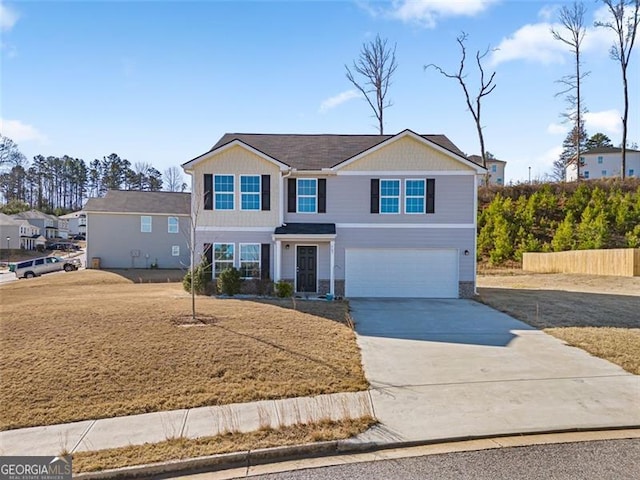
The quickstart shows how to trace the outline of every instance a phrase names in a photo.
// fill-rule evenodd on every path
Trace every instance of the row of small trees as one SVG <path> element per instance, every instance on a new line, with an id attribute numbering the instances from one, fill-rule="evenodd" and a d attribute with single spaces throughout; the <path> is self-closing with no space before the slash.
<path id="1" fill-rule="evenodd" d="M 478 218 L 478 258 L 495 265 L 513 261 L 520 261 L 524 252 L 559 251 L 582 249 L 640 247 L 640 181 L 627 180 L 626 182 L 592 182 L 580 184 L 577 188 L 566 189 L 560 184 L 550 184 L 538 185 L 535 191 L 523 192 L 517 187 L 506 187 L 481 207 Z"/>

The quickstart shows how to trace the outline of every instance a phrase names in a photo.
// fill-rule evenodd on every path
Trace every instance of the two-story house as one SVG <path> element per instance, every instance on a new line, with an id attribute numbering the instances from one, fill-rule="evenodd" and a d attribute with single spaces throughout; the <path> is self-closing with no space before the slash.
<path id="1" fill-rule="evenodd" d="M 68 232 L 69 236 L 86 235 L 86 213 L 83 211 L 77 211 L 58 217 L 62 220 L 66 220 L 67 224 Z"/>
<path id="2" fill-rule="evenodd" d="M 56 216 L 44 213 L 37 210 L 28 210 L 30 211 L 21 212 L 12 216 L 14 219 L 27 221 L 31 224 L 39 228 L 41 234 L 47 239 L 59 238 L 58 223 L 58 219 Z"/>
<path id="3" fill-rule="evenodd" d="M 86 253 L 88 267 L 99 268 L 188 268 L 190 259 L 189 242 L 191 233 L 190 222 L 190 194 L 186 193 L 109 190 L 103 198 L 90 198 L 85 205 L 87 241 Z"/>
<path id="4" fill-rule="evenodd" d="M 290 281 L 298 292 L 341 295 L 349 297 L 469 297 L 475 293 L 476 259 L 476 212 L 478 179 L 487 172 L 484 168 L 472 162 L 444 135 L 422 135 L 406 130 L 396 135 L 329 135 L 225 134 L 210 151 L 185 163 L 182 168 L 192 177 L 192 214 L 196 220 L 196 250 L 213 264 L 213 277 L 229 266 L 237 267 L 246 279 L 267 279 Z"/>
<path id="5" fill-rule="evenodd" d="M 616 177 L 620 177 L 622 163 L 621 148 L 607 147 L 601 147 L 586 151 L 581 154 L 581 166 L 580 168 L 581 178 L 588 179 L 594 179 Z M 626 169 L 625 176 L 630 177 L 638 177 L 640 174 L 640 151 L 632 149 L 626 149 Z M 571 181 L 576 180 L 576 164 L 574 162 L 567 166 L 566 175 L 567 181 Z"/>
<path id="6" fill-rule="evenodd" d="M 46 241 L 44 237 L 40 235 L 40 229 L 30 223 L 26 220 L 16 219 L 4 214 L 0 213 L 0 237 L 3 241 L 2 248 L 8 247 L 12 249 L 17 249 L 34 250 L 45 245 Z"/>
<path id="7" fill-rule="evenodd" d="M 495 159 L 497 158 L 487 158 L 486 164 L 488 175 L 488 185 L 505 185 L 505 173 L 506 161 Z M 482 164 L 482 157 L 478 155 L 469 155 L 468 158 L 473 162 L 480 165 Z"/>

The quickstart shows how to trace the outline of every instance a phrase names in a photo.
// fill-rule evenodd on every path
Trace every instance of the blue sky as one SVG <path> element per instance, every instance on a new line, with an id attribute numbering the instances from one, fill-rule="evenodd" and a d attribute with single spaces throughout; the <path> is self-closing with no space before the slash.
<path id="1" fill-rule="evenodd" d="M 556 80 L 572 71 L 571 59 L 565 45 L 552 39 L 548 29 L 557 19 L 557 10 L 563 2 L 478 0 L 420 0 L 387 2 L 343 1 L 247 2 L 93 1 L 2 1 L 0 14 L 1 42 L 0 133 L 12 138 L 29 160 L 35 155 L 69 155 L 90 161 L 114 152 L 132 162 L 149 162 L 161 171 L 207 151 L 224 132 L 275 133 L 378 133 L 368 103 L 356 96 L 343 68 L 357 57 L 362 45 L 378 35 L 397 45 L 398 68 L 389 92 L 393 106 L 386 110 L 385 133 L 396 133 L 408 128 L 420 133 L 444 133 L 467 154 L 479 153 L 477 134 L 458 84 L 423 66 L 434 62 L 447 70 L 457 69 L 460 56 L 455 36 L 467 32 L 469 54 L 489 47 L 498 48 L 487 57 L 486 71 L 496 70 L 496 90 L 484 100 L 482 121 L 487 149 L 507 163 L 506 181 L 526 180 L 530 166 L 533 178 L 548 174 L 568 129 L 559 115 L 565 108 Z M 583 48 L 584 69 L 591 72 L 583 85 L 588 133 L 605 132 L 617 146 L 621 139 L 622 94 L 619 65 L 607 56 L 611 38 L 605 30 L 593 28 L 593 20 L 605 14 L 599 2 L 586 0 L 588 31 Z M 628 140 L 640 143 L 640 57 L 637 44 L 630 64 L 631 106 Z M 471 70 L 468 78 L 473 86 L 476 72 Z"/>

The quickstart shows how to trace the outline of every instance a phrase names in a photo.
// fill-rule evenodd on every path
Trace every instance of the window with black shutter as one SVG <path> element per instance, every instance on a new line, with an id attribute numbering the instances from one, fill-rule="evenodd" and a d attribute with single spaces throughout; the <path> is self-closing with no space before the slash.
<path id="1" fill-rule="evenodd" d="M 204 188 L 204 210 L 213 210 L 213 174 L 204 174 L 204 182 L 203 180 Z"/>
<path id="2" fill-rule="evenodd" d="M 266 280 L 270 279 L 270 244 L 261 244 L 261 279 Z"/>
<path id="3" fill-rule="evenodd" d="M 371 192 L 370 213 L 379 213 L 379 179 L 371 179 Z"/>
<path id="4" fill-rule="evenodd" d="M 262 211 L 270 211 L 270 175 L 261 175 L 261 207 Z"/>
<path id="5" fill-rule="evenodd" d="M 205 272 L 207 278 L 213 278 L 213 245 L 210 243 L 205 243 L 203 250 L 203 256 L 206 261 L 206 265 Z"/>
<path id="6" fill-rule="evenodd" d="M 427 214 L 431 213 L 435 213 L 435 179 L 426 179 L 426 212 Z"/>
<path id="7" fill-rule="evenodd" d="M 297 211 L 296 204 L 296 190 L 297 180 L 293 178 L 288 178 L 288 213 L 294 213 Z"/>
<path id="8" fill-rule="evenodd" d="M 318 179 L 318 185 L 317 183 L 318 191 L 318 213 L 326 213 L 326 179 Z"/>

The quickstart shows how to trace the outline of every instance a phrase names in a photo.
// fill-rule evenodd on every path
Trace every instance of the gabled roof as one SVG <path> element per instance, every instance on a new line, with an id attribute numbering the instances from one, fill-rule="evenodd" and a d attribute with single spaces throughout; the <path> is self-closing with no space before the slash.
<path id="1" fill-rule="evenodd" d="M 226 133 L 207 153 L 189 161 L 186 165 L 235 141 L 242 142 L 265 155 L 290 167 L 300 170 L 319 170 L 333 167 L 366 151 L 398 135 L 351 135 L 329 134 L 268 134 Z M 444 135 L 439 134 L 420 135 L 420 136 L 455 155 L 466 159 L 465 155 Z"/>
<path id="2" fill-rule="evenodd" d="M 43 219 L 57 221 L 58 219 L 56 216 L 44 213 L 40 211 L 36 210 L 29 210 L 12 215 L 14 219 L 23 219 L 28 220 L 32 219 L 45 220 Z"/>
<path id="3" fill-rule="evenodd" d="M 482 165 L 482 157 L 479 155 L 470 155 L 466 157 L 474 163 L 479 164 L 477 165 Z M 488 157 L 487 162 L 487 163 L 492 162 L 497 163 L 501 163 L 505 164 L 508 162 L 494 158 L 489 159 Z"/>
<path id="4" fill-rule="evenodd" d="M 186 215 L 190 215 L 190 193 L 167 192 L 157 191 L 133 191 L 109 190 L 103 198 L 90 198 L 85 205 L 84 211 L 89 213 L 93 212 L 116 213 L 137 213 Z"/>
<path id="5" fill-rule="evenodd" d="M 82 210 L 79 211 L 77 211 L 66 214 L 59 217 L 61 219 L 71 219 L 78 218 L 86 213 Z"/>
<path id="6" fill-rule="evenodd" d="M 592 149 L 583 152 L 582 154 L 601 154 L 616 153 L 620 153 L 622 152 L 622 148 L 616 147 L 600 147 Z M 626 152 L 639 152 L 639 150 L 637 150 L 628 148 L 627 147 Z"/>
<path id="7" fill-rule="evenodd" d="M 0 213 L 0 225 L 5 226 L 15 226 L 19 227 L 21 224 L 21 220 L 17 220 L 3 213 Z"/>

